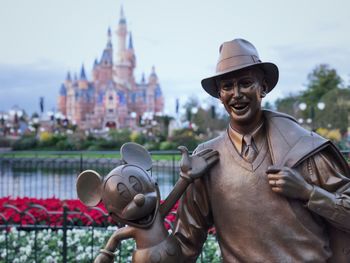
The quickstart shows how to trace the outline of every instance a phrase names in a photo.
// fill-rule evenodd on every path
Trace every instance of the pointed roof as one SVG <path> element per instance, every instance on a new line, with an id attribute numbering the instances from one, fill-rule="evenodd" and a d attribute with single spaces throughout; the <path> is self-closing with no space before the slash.
<path id="1" fill-rule="evenodd" d="M 112 36 L 110 26 L 107 31 L 107 43 L 106 48 L 111 49 L 112 47 Z"/>
<path id="2" fill-rule="evenodd" d="M 80 75 L 80 80 L 87 80 L 85 72 L 84 64 L 82 64 Z"/>
<path id="3" fill-rule="evenodd" d="M 67 81 L 71 81 L 72 80 L 70 71 L 68 71 L 67 74 L 66 79 Z"/>
<path id="4" fill-rule="evenodd" d="M 113 56 L 112 49 L 108 48 L 107 48 L 103 51 L 100 62 L 102 65 L 109 64 L 107 65 L 112 65 L 113 63 Z"/>
<path id="5" fill-rule="evenodd" d="M 133 47 L 133 43 L 132 34 L 130 31 L 129 36 L 129 47 L 127 48 L 131 49 L 135 49 Z"/>
<path id="6" fill-rule="evenodd" d="M 66 96 L 67 92 L 66 88 L 64 84 L 62 84 L 60 88 L 59 94 L 62 96 Z"/>
<path id="7" fill-rule="evenodd" d="M 99 59 L 95 58 L 93 66 L 94 69 L 98 66 L 99 62 L 98 64 L 98 60 Z"/>
<path id="8" fill-rule="evenodd" d="M 124 15 L 124 12 L 123 7 L 121 4 L 120 15 L 119 24 L 126 24 L 126 19 Z"/>
<path id="9" fill-rule="evenodd" d="M 155 67 L 153 64 L 150 76 L 155 77 L 157 77 L 156 70 L 155 72 Z"/>

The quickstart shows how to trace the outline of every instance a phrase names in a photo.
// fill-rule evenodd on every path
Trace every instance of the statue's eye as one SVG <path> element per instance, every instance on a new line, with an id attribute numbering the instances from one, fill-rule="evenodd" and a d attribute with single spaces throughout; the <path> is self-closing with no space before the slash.
<path id="1" fill-rule="evenodd" d="M 135 191 L 139 193 L 142 192 L 142 185 L 140 181 L 137 177 L 133 176 L 130 176 L 129 179 L 129 181 L 132 187 Z"/>
<path id="2" fill-rule="evenodd" d="M 129 200 L 131 199 L 131 195 L 125 184 L 121 183 L 118 183 L 117 188 L 118 191 L 120 195 L 124 198 Z"/>

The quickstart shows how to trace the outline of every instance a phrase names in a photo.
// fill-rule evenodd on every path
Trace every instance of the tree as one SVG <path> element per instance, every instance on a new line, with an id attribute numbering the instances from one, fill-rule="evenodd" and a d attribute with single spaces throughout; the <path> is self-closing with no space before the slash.
<path id="1" fill-rule="evenodd" d="M 343 88 L 343 80 L 337 73 L 335 69 L 326 64 L 322 64 L 315 67 L 312 72 L 308 74 L 307 89 L 299 94 L 289 96 L 285 98 L 276 100 L 275 104 L 278 111 L 284 112 L 293 116 L 297 119 L 302 118 L 305 120 L 309 118 L 313 120 L 309 127 L 316 129 L 320 127 L 327 128 L 338 129 L 342 132 L 346 131 L 349 124 L 348 116 L 350 109 L 350 88 Z M 307 110 L 301 111 L 298 106 L 303 102 L 307 105 Z M 321 111 L 317 106 L 318 102 L 322 102 L 325 104 L 325 108 Z"/>
<path id="2" fill-rule="evenodd" d="M 332 90 L 342 88 L 342 84 L 343 82 L 341 78 L 337 73 L 335 69 L 330 68 L 330 66 L 326 64 L 323 64 L 316 66 L 314 70 L 308 75 L 307 89 L 301 94 L 301 98 L 306 104 L 315 106 L 324 95 Z"/>

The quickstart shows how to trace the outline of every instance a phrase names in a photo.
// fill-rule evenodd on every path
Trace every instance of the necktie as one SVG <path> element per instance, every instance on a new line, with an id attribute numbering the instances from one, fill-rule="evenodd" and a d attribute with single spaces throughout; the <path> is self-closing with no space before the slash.
<path id="1" fill-rule="evenodd" d="M 257 155 L 257 153 L 252 144 L 252 136 L 248 134 L 246 135 L 244 135 L 243 139 L 245 147 L 244 147 L 242 155 L 245 160 L 251 163 L 253 162 Z"/>

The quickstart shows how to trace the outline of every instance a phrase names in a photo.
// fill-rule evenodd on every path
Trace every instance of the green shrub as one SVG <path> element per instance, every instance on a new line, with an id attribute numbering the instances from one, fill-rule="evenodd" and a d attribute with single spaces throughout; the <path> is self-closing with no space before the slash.
<path id="1" fill-rule="evenodd" d="M 159 150 L 176 150 L 176 148 L 177 148 L 175 143 L 173 142 L 168 141 L 165 141 L 161 142 L 159 146 Z"/>
<path id="2" fill-rule="evenodd" d="M 28 150 L 35 149 L 37 146 L 38 142 L 35 136 L 31 136 L 32 135 L 28 136 L 24 136 L 16 141 L 14 143 L 12 147 L 13 150 Z"/>

